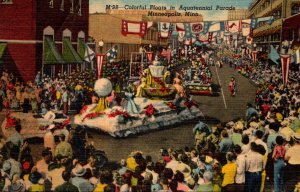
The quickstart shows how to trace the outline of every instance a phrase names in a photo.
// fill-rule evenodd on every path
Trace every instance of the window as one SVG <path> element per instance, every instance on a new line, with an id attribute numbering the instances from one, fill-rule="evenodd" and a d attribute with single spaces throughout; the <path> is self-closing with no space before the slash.
<path id="1" fill-rule="evenodd" d="M 74 13 L 74 0 L 70 0 L 71 4 L 70 11 L 70 13 Z"/>
<path id="2" fill-rule="evenodd" d="M 0 4 L 13 4 L 12 0 L 0 0 Z"/>
<path id="3" fill-rule="evenodd" d="M 82 0 L 79 0 L 78 5 L 79 9 L 78 7 L 78 15 L 81 16 L 82 15 L 81 8 L 82 4 L 81 6 L 82 2 Z"/>
<path id="4" fill-rule="evenodd" d="M 50 0 L 49 2 L 49 6 L 50 8 L 54 8 L 54 0 Z"/>
<path id="5" fill-rule="evenodd" d="M 281 18 L 281 10 L 277 10 L 273 12 L 274 19 L 278 19 Z"/>
<path id="6" fill-rule="evenodd" d="M 292 7 L 292 15 L 294 15 L 298 13 L 300 13 L 300 5 L 295 5 L 293 6 Z"/>
<path id="7" fill-rule="evenodd" d="M 61 4 L 60 9 L 62 11 L 64 11 L 64 0 L 61 0 Z"/>

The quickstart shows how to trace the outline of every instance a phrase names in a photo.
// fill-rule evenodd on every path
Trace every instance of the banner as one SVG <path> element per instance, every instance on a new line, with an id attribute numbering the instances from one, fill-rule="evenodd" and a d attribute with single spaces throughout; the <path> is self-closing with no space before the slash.
<path id="1" fill-rule="evenodd" d="M 233 33 L 237 33 L 241 31 L 242 27 L 242 21 L 240 20 L 234 20 L 232 21 L 226 21 L 225 24 L 225 30 L 228 32 Z"/>
<path id="2" fill-rule="evenodd" d="M 267 17 L 255 18 L 251 19 L 251 27 L 252 29 L 256 28 L 259 24 L 261 22 L 265 22 L 270 25 L 273 23 L 274 19 L 274 17 L 272 16 Z"/>
<path id="3" fill-rule="evenodd" d="M 99 80 L 101 77 L 102 67 L 104 59 L 105 54 L 97 54 L 96 57 L 97 63 L 97 67 L 98 71 L 97 69 L 97 76 Z"/>
<path id="4" fill-rule="evenodd" d="M 242 36 L 246 37 L 250 35 L 251 31 L 251 24 L 250 26 L 251 22 L 251 19 L 245 19 L 247 20 L 242 20 Z"/>
<path id="5" fill-rule="evenodd" d="M 170 30 L 172 26 L 170 23 L 164 22 L 159 22 L 158 25 L 159 37 L 164 38 L 168 38 L 170 35 Z"/>
<path id="6" fill-rule="evenodd" d="M 205 22 L 208 27 L 208 32 L 213 32 L 224 31 L 225 29 L 225 22 L 223 21 L 219 22 Z"/>
<path id="7" fill-rule="evenodd" d="M 144 37 L 146 33 L 147 29 L 147 22 L 138 22 L 122 20 L 122 32 L 121 30 L 122 35 L 127 36 L 127 34 L 140 35 L 138 36 Z"/>
<path id="8" fill-rule="evenodd" d="M 150 64 L 152 64 L 152 56 L 153 52 L 146 52 L 147 58 Z"/>
<path id="9" fill-rule="evenodd" d="M 291 62 L 291 55 L 289 54 L 282 54 L 281 56 L 281 60 L 282 74 L 283 84 L 286 85 L 288 81 L 289 70 L 289 66 Z"/>

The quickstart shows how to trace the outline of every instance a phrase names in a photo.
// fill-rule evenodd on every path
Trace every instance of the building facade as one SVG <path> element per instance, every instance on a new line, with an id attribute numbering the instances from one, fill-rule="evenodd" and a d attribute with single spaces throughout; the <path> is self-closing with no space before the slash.
<path id="1" fill-rule="evenodd" d="M 85 43 L 88 37 L 89 0 L 72 0 L 68 1 L 60 0 L 1 0 L 0 5 L 1 9 L 0 14 L 0 42 L 3 52 L 0 59 L 2 63 L 2 68 L 6 69 L 25 81 L 34 79 L 37 71 L 41 71 L 54 74 L 62 70 L 66 71 L 71 70 L 72 66 L 83 62 Z"/>
<path id="2" fill-rule="evenodd" d="M 237 9 L 233 10 L 228 10 L 228 18 L 226 19 L 230 20 L 234 20 L 247 19 L 249 17 L 249 13 L 248 9 Z"/>
<path id="3" fill-rule="evenodd" d="M 104 45 L 102 48 L 102 52 L 107 52 L 112 46 L 117 45 L 118 47 L 118 52 L 117 59 L 122 60 L 130 60 L 131 52 L 138 52 L 141 45 L 148 51 L 151 49 L 151 51 L 157 50 L 162 47 L 167 47 L 170 42 L 168 38 L 158 38 L 158 29 L 157 22 L 168 22 L 172 23 L 181 22 L 197 22 L 203 21 L 202 15 L 196 16 L 173 16 L 168 17 L 162 16 L 148 16 L 149 10 L 112 10 L 108 9 L 105 13 L 98 13 L 90 14 L 89 21 L 89 32 L 90 36 L 94 38 L 96 42 L 103 41 Z M 145 22 L 151 21 L 154 24 L 149 28 L 148 28 L 145 36 L 141 37 L 137 35 L 132 35 L 128 34 L 126 37 L 122 35 L 121 30 L 121 24 L 122 20 Z M 162 11 L 165 12 L 175 12 L 172 10 Z M 97 47 L 97 52 L 99 52 L 99 47 Z"/>
<path id="4" fill-rule="evenodd" d="M 261 22 L 259 27 L 253 30 L 254 43 L 256 43 L 259 48 L 264 51 L 268 51 L 269 45 L 273 45 L 278 48 L 280 44 L 284 39 L 282 37 L 282 27 L 284 19 L 300 12 L 300 0 L 254 0 L 249 7 L 249 17 L 252 18 L 262 17 L 269 16 L 274 16 L 274 22 L 270 25 Z"/>

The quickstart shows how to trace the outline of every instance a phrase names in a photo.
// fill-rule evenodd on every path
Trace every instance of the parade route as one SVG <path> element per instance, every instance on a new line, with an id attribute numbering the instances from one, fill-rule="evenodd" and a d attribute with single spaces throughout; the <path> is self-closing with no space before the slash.
<path id="1" fill-rule="evenodd" d="M 90 137 L 89 140 L 93 142 L 97 148 L 105 151 L 110 161 L 118 161 L 130 154 L 133 150 L 140 150 L 149 155 L 155 160 L 159 158 L 157 155 L 161 147 L 169 147 L 177 149 L 185 147 L 185 146 L 192 147 L 194 140 L 194 135 L 192 131 L 193 127 L 199 121 L 197 120 L 178 125 L 175 127 L 171 127 L 162 130 L 158 130 L 144 134 L 122 139 L 117 139 L 110 136 L 108 134 L 95 132 L 89 132 Z M 218 79 L 221 84 L 223 92 L 223 95 L 213 97 L 211 96 L 193 96 L 193 99 L 199 103 L 200 109 L 205 117 L 200 119 L 211 125 L 215 125 L 219 122 L 225 122 L 240 117 L 244 117 L 247 102 L 253 101 L 255 94 L 255 86 L 247 79 L 225 64 L 223 68 L 217 69 L 219 77 L 217 77 L 216 70 L 211 70 L 213 74 L 214 79 Z M 231 97 L 228 86 L 231 77 L 235 77 L 237 81 L 237 97 Z M 40 157 L 42 147 L 42 143 L 35 144 L 32 144 L 32 149 L 34 154 L 38 154 L 34 158 L 39 159 Z M 1 112 L 1 120 L 4 119 L 5 112 Z"/>

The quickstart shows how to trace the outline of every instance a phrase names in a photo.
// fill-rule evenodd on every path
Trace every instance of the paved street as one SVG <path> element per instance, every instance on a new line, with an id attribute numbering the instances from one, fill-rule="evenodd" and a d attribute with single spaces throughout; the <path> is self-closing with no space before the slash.
<path id="1" fill-rule="evenodd" d="M 147 154 L 152 156 L 154 160 L 159 158 L 157 155 L 160 148 L 165 147 L 182 148 L 186 146 L 193 146 L 194 137 L 192 129 L 197 121 L 187 123 L 163 130 L 156 131 L 134 137 L 123 139 L 116 139 L 103 133 L 97 133 L 91 132 L 91 140 L 95 142 L 96 147 L 104 150 L 107 154 L 110 161 L 118 161 L 122 158 L 125 158 L 132 150 L 140 150 Z M 244 116 L 247 102 L 253 101 L 255 94 L 255 86 L 252 85 L 249 80 L 245 78 L 232 69 L 225 65 L 222 69 L 217 69 L 220 81 L 224 94 L 224 99 L 223 98 L 222 93 L 219 97 L 201 96 L 195 96 L 193 97 L 200 105 L 202 111 L 205 116 L 205 121 L 211 125 L 216 124 L 218 120 L 222 122 L 231 120 L 231 119 Z M 232 76 L 237 79 L 237 96 L 232 98 L 230 95 L 228 85 Z M 40 157 L 42 144 L 32 144 L 33 154 L 37 154 L 36 158 Z M 213 78 L 217 83 L 218 79 L 215 66 L 210 68 L 213 73 Z M 225 108 L 224 100 L 226 104 L 227 108 L 226 110 Z"/>

